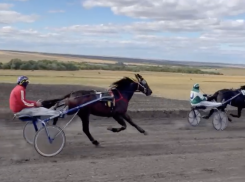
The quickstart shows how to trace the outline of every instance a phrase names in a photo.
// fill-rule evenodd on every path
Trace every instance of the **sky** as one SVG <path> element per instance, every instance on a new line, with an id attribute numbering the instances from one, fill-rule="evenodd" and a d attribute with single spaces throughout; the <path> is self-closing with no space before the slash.
<path id="1" fill-rule="evenodd" d="M 13 50 L 34 51 L 56 53 L 90 55 L 126 57 L 152 59 L 186 61 L 216 62 L 225 63 L 245 63 L 245 0 L 0 0 L 0 49 Z"/>

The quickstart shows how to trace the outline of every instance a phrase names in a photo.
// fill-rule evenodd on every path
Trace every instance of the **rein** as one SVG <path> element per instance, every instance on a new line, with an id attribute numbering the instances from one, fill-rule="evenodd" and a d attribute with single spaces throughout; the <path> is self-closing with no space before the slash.
<path id="1" fill-rule="evenodd" d="M 92 93 L 83 95 L 79 95 L 74 97 L 72 97 L 72 94 L 75 92 L 71 92 L 69 95 L 56 103 L 57 105 L 63 100 L 67 98 L 70 98 L 75 99 L 88 96 L 97 95 L 97 93 Z M 132 79 L 133 82 L 137 84 L 137 89 L 134 91 L 124 91 L 124 93 L 128 93 L 141 92 L 140 90 L 140 86 L 144 91 L 145 94 L 147 90 L 145 86 L 144 86 L 140 83 Z M 117 102 L 121 100 L 123 100 L 128 103 L 129 101 L 123 97 L 122 93 L 117 89 L 112 87 L 112 88 L 109 89 L 108 92 L 113 94 L 114 95 L 112 92 L 112 89 L 114 89 L 118 92 L 119 96 L 119 98 L 114 101 Z M 104 93 L 108 93 L 106 92 L 101 92 L 102 94 Z M 62 106 L 64 105 L 66 104 L 62 104 Z M 94 91 L 96 92 L 95 89 Z"/>

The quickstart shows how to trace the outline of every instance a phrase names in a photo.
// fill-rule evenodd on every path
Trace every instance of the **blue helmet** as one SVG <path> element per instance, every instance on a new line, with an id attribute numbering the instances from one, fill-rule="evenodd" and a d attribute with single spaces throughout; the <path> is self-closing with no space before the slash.
<path id="1" fill-rule="evenodd" d="M 29 80 L 27 76 L 19 76 L 17 80 L 17 84 L 20 85 L 27 86 L 27 85 L 29 82 Z"/>

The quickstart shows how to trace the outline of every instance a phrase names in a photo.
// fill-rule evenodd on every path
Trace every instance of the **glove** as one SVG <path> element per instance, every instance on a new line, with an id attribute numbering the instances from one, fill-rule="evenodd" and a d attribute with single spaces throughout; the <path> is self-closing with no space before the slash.
<path id="1" fill-rule="evenodd" d="M 40 99 L 36 102 L 36 106 L 39 107 L 43 106 L 42 105 L 42 103 Z"/>

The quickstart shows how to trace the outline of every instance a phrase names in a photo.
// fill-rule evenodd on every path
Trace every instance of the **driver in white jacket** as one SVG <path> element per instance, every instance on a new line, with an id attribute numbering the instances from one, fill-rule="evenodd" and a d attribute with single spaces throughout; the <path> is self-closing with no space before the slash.
<path id="1" fill-rule="evenodd" d="M 207 101 L 207 96 L 205 95 L 201 92 L 200 92 L 199 88 L 199 84 L 194 84 L 194 85 L 190 93 L 190 102 L 192 106 L 202 106 L 209 107 L 213 108 L 218 107 L 222 105 L 223 104 L 219 102 L 215 102 Z"/>

